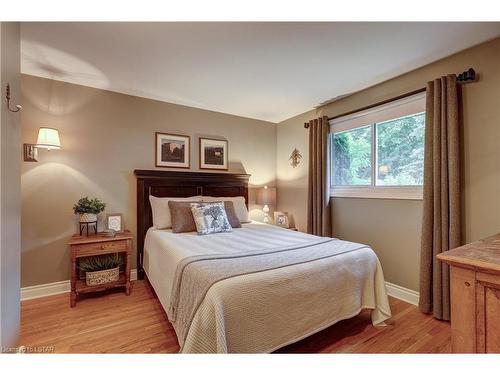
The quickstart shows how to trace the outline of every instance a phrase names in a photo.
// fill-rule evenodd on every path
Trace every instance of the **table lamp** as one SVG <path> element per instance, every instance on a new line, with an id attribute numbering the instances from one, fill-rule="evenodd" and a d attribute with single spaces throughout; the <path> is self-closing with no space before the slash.
<path id="1" fill-rule="evenodd" d="M 276 189 L 274 188 L 269 188 L 268 186 L 264 186 L 264 187 L 259 189 L 257 197 L 257 204 L 262 205 L 263 205 L 264 219 L 264 223 L 268 223 L 269 221 L 269 205 L 274 206 L 276 202 Z"/>

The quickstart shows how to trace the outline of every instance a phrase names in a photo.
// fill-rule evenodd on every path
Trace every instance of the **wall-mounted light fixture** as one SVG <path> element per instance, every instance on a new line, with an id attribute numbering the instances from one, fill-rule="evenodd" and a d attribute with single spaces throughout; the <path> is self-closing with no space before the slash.
<path id="1" fill-rule="evenodd" d="M 56 129 L 45 127 L 41 127 L 38 134 L 37 143 L 35 144 L 24 144 L 24 161 L 33 162 L 37 162 L 38 150 L 39 148 L 43 148 L 49 151 L 55 149 L 60 149 L 61 147 L 58 129 Z"/>

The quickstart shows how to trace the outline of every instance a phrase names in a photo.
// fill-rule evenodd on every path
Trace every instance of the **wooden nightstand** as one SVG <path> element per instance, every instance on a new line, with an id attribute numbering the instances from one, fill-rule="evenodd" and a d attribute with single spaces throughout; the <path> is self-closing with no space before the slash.
<path id="1" fill-rule="evenodd" d="M 299 230 L 295 227 L 290 227 L 286 228 L 275 224 L 272 224 L 281 228 L 282 228 L 294 231 L 298 231 Z"/>
<path id="2" fill-rule="evenodd" d="M 74 235 L 68 243 L 71 253 L 71 283 L 70 306 L 75 307 L 79 293 L 85 293 L 105 290 L 111 288 L 124 287 L 127 295 L 129 295 L 131 290 L 130 277 L 130 257 L 132 249 L 132 241 L 133 237 L 129 230 L 122 233 L 118 233 L 115 237 L 107 237 L 102 234 L 84 236 Z M 85 280 L 78 279 L 78 271 L 77 266 L 78 258 L 108 254 L 113 254 L 116 253 L 124 253 L 125 265 L 125 272 L 121 273 L 118 281 L 94 286 L 87 286 Z"/>

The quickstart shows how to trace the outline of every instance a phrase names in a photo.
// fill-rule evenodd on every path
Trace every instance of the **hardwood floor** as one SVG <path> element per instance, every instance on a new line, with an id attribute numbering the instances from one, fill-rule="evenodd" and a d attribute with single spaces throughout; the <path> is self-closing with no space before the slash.
<path id="1" fill-rule="evenodd" d="M 20 344 L 27 347 L 44 346 L 53 347 L 55 353 L 176 353 L 179 349 L 175 333 L 152 289 L 146 282 L 136 281 L 131 295 L 127 296 L 121 292 L 107 292 L 96 298 L 89 297 L 79 301 L 75 309 L 69 308 L 69 295 L 65 294 L 21 302 L 21 333 Z M 393 315 L 386 327 L 372 327 L 369 312 L 365 311 L 353 318 L 340 322 L 333 326 L 299 342 L 280 349 L 278 353 L 450 353 L 450 325 L 423 314 L 414 306 L 391 297 L 390 302 Z"/>
<path id="2" fill-rule="evenodd" d="M 100 297 L 85 296 L 79 300 L 75 308 L 69 308 L 69 293 L 21 302 L 21 323 L 20 344 L 27 347 L 40 346 L 53 346 L 56 353 L 176 353 L 179 349 L 175 333 L 163 309 L 149 285 L 142 281 L 135 281 L 133 285 L 131 296 L 126 296 L 124 292 L 116 291 L 102 292 Z"/>

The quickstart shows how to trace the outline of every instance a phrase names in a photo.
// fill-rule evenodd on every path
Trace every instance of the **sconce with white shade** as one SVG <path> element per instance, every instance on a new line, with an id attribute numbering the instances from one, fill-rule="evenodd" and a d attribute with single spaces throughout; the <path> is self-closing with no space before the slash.
<path id="1" fill-rule="evenodd" d="M 263 205 L 264 219 L 263 218 L 264 223 L 268 223 L 269 221 L 269 205 L 274 206 L 276 203 L 276 189 L 274 188 L 269 188 L 268 186 L 264 186 L 264 187 L 259 189 L 257 196 L 257 204 L 262 205 Z"/>
<path id="2" fill-rule="evenodd" d="M 24 144 L 24 161 L 37 162 L 37 158 L 38 154 L 37 150 L 40 148 L 47 149 L 48 151 L 61 148 L 59 133 L 57 129 L 45 127 L 41 127 L 38 134 L 37 143 L 35 144 Z"/>

